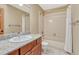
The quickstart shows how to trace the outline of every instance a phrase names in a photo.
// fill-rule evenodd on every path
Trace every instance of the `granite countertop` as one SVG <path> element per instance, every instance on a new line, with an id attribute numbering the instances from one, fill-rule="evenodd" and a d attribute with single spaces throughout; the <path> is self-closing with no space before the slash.
<path id="1" fill-rule="evenodd" d="M 11 39 L 1 40 L 0 43 L 0 55 L 5 55 L 10 52 L 15 50 L 31 42 L 34 40 L 35 40 L 40 37 L 42 36 L 39 34 L 28 34 L 30 35 L 34 38 L 27 40 L 23 42 L 12 42 L 8 41 Z"/>

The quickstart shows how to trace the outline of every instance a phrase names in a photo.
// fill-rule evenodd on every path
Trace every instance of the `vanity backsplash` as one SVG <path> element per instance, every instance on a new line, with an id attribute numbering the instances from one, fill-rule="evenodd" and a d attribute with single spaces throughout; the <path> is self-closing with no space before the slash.
<path id="1" fill-rule="evenodd" d="M 31 34 L 29 33 L 24 33 L 21 32 L 17 33 L 12 33 L 0 35 L 0 40 L 7 39 L 18 36 L 22 35 Z"/>

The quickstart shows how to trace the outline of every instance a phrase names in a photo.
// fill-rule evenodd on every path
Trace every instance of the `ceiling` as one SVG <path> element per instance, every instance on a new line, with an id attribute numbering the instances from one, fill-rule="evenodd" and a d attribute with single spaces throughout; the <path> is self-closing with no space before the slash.
<path id="1" fill-rule="evenodd" d="M 67 4 L 39 4 L 40 7 L 44 10 L 52 9 L 64 6 Z"/>

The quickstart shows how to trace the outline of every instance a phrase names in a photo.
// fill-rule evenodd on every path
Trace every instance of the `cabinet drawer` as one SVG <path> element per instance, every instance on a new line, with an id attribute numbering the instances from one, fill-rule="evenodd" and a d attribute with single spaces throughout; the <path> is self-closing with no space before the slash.
<path id="1" fill-rule="evenodd" d="M 32 53 L 30 54 L 35 55 L 41 55 L 41 45 L 40 44 L 36 46 L 32 49 Z"/>
<path id="2" fill-rule="evenodd" d="M 31 55 L 32 52 L 30 51 L 25 54 L 26 55 Z"/>
<path id="3" fill-rule="evenodd" d="M 10 55 L 19 55 L 19 50 L 14 50 L 16 51 L 13 51 L 7 54 Z"/>
<path id="4" fill-rule="evenodd" d="M 30 43 L 20 48 L 20 54 L 23 55 L 25 54 L 33 48 L 33 47 L 32 43 Z"/>

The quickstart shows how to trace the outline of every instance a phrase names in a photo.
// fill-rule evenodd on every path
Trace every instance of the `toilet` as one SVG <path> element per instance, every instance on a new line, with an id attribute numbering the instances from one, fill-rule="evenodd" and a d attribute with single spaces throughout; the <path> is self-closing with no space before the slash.
<path id="1" fill-rule="evenodd" d="M 46 52 L 48 49 L 48 42 L 44 41 L 42 43 L 43 52 Z"/>

